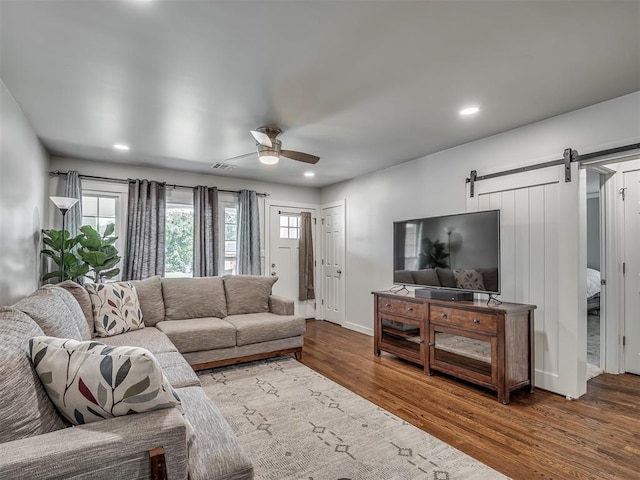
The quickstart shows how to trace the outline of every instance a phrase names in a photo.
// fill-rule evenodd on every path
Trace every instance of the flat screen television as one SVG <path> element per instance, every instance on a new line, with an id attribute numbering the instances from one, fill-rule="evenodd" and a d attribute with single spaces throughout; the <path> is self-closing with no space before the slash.
<path id="1" fill-rule="evenodd" d="M 496 295 L 500 293 L 500 210 L 485 211 L 399 221 L 394 222 L 393 231 L 393 250 L 394 284 L 444 289 L 452 289 Z"/>

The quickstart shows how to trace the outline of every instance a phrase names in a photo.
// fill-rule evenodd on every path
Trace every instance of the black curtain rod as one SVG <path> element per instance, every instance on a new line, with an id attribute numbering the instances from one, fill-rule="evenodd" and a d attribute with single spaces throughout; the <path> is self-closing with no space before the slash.
<path id="1" fill-rule="evenodd" d="M 101 181 L 116 183 L 120 183 L 127 184 L 128 180 L 124 179 L 120 179 L 107 177 L 88 175 L 84 175 L 80 174 L 79 177 L 82 179 Z M 165 183 L 167 186 L 175 188 L 181 188 L 192 189 L 196 187 L 175 184 L 171 184 L 164 182 L 158 182 L 161 183 Z M 50 176 L 58 176 L 67 175 L 69 172 L 63 172 L 57 170 L 49 173 Z M 219 192 L 232 193 L 240 194 L 239 190 L 218 189 Z M 270 195 L 267 193 L 257 193 L 258 196 L 265 197 Z"/>

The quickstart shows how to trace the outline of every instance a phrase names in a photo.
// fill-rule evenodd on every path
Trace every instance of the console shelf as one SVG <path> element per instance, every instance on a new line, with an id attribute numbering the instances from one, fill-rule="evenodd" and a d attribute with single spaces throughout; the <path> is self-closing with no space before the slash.
<path id="1" fill-rule="evenodd" d="M 374 352 L 377 357 L 384 351 L 421 365 L 428 375 L 438 371 L 497 391 L 498 400 L 505 404 L 509 403 L 510 391 L 527 386 L 532 393 L 534 385 L 533 337 L 534 305 L 503 303 L 494 307 L 479 301 L 451 301 L 416 297 L 412 294 L 400 295 L 389 292 L 373 292 L 375 298 L 374 341 Z"/>

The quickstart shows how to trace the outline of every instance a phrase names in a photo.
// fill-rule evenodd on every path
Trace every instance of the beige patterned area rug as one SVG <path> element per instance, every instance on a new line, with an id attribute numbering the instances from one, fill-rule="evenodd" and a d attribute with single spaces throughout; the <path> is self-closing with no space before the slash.
<path id="1" fill-rule="evenodd" d="M 280 358 L 200 372 L 200 379 L 207 393 L 214 401 L 236 433 L 246 452 L 253 462 L 257 480 L 329 480 L 410 479 L 449 480 L 502 479 L 506 477 L 330 380 L 289 357 Z"/>

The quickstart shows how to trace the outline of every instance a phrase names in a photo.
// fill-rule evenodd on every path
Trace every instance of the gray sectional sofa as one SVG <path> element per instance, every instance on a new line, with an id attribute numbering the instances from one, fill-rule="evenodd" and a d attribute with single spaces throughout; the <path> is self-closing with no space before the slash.
<path id="1" fill-rule="evenodd" d="M 0 477 L 39 479 L 68 478 L 80 479 L 149 478 L 201 479 L 218 479 L 229 480 L 253 478 L 253 466 L 237 441 L 233 432 L 215 405 L 205 394 L 194 370 L 289 353 L 301 354 L 305 324 L 304 318 L 293 315 L 293 301 L 271 295 L 271 286 L 275 280 L 265 277 L 230 276 L 222 278 L 161 279 L 157 277 L 135 282 L 145 327 L 118 335 L 94 339 L 109 345 L 142 347 L 152 352 L 170 383 L 180 397 L 186 418 L 194 429 L 188 443 L 185 422 L 176 408 L 170 408 L 103 420 L 93 423 L 71 427 L 63 420 L 49 399 L 27 356 L 28 338 L 44 335 L 83 341 L 94 338 L 91 302 L 85 289 L 69 281 L 54 287 L 47 285 L 10 307 L 0 307 Z"/>

